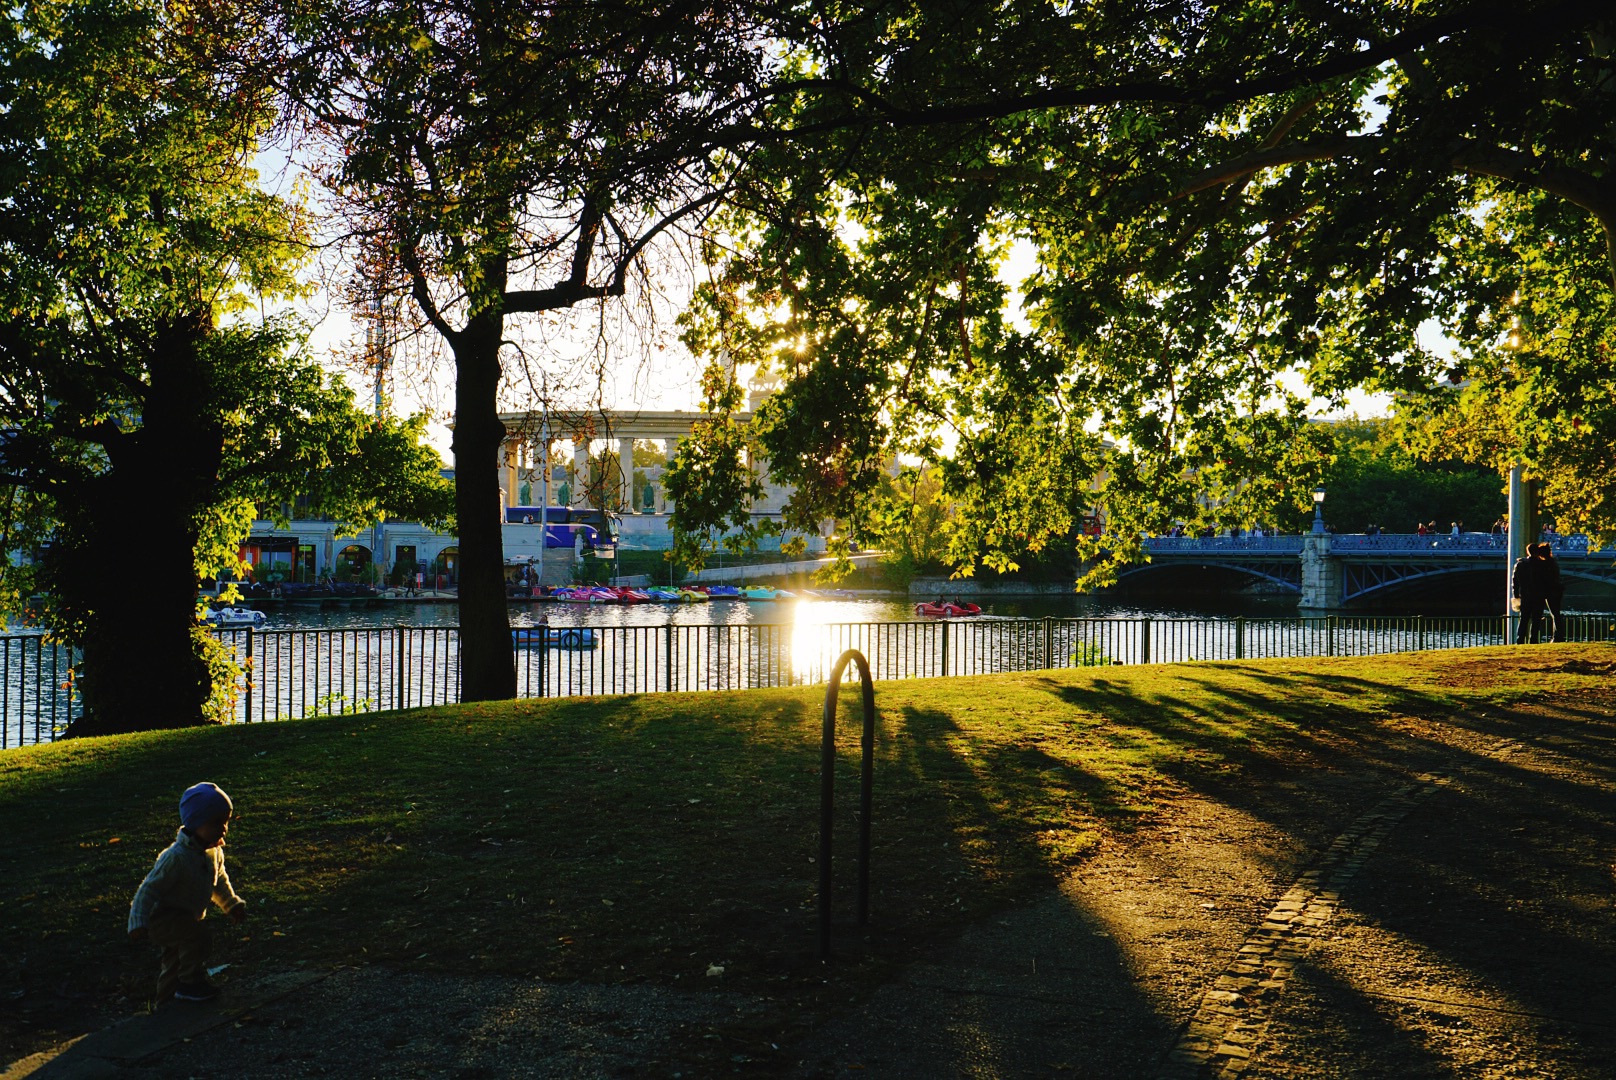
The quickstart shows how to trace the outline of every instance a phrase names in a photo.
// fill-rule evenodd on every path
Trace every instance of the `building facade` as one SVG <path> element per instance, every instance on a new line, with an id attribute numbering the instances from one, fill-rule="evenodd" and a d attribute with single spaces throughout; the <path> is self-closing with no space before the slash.
<path id="1" fill-rule="evenodd" d="M 494 466 L 499 473 L 506 564 L 564 563 L 569 574 L 575 549 L 544 545 L 540 506 L 607 510 L 615 515 L 618 547 L 628 550 L 667 550 L 671 545 L 670 506 L 663 480 L 667 464 L 704 414 L 691 412 L 598 410 L 587 412 L 525 412 L 501 414 L 508 433 Z M 454 585 L 458 572 L 458 539 L 414 522 L 387 521 L 352 536 L 339 535 L 335 522 L 296 518 L 283 530 L 270 521 L 257 521 L 243 545 L 243 556 L 256 567 L 259 581 L 267 570 L 291 581 L 362 580 L 404 585 L 417 573 L 428 584 Z M 778 519 L 790 492 L 769 481 L 765 459 L 756 454 L 748 461 L 763 482 L 765 495 L 754 507 L 754 517 Z M 823 534 L 805 535 L 809 552 L 818 553 L 826 548 Z M 774 550 L 791 535 L 766 538 L 763 549 Z M 735 419 L 747 425 L 752 414 L 740 413 Z"/>

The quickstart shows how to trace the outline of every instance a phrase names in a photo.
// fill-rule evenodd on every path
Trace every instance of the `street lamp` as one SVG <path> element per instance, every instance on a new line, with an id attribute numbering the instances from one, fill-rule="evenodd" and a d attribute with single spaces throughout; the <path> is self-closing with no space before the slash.
<path id="1" fill-rule="evenodd" d="M 1325 497 L 1325 488 L 1321 485 L 1314 489 L 1312 495 L 1315 506 L 1315 516 L 1312 528 L 1312 535 L 1323 535 L 1325 531 L 1324 521 L 1322 517 L 1322 507 Z"/>

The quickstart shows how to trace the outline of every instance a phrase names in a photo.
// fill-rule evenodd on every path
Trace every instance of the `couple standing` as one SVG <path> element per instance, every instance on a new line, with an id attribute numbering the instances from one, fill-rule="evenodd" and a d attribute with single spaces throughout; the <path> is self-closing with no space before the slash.
<path id="1" fill-rule="evenodd" d="M 1527 555 L 1517 560 L 1512 571 L 1511 584 L 1512 596 L 1519 600 L 1520 618 L 1515 643 L 1537 642 L 1541 640 L 1540 618 L 1546 605 L 1551 619 L 1551 640 L 1557 642 L 1565 641 L 1565 622 L 1561 607 L 1564 588 L 1561 582 L 1560 571 L 1549 542 L 1537 542 L 1527 546 Z"/>

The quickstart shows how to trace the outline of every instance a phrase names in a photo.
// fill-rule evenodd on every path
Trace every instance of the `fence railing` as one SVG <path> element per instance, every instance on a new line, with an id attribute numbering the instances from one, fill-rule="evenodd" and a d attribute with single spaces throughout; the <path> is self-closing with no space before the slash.
<path id="1" fill-rule="evenodd" d="M 1502 560 L 1508 545 L 1505 535 L 1479 532 L 1465 532 L 1456 537 L 1447 532 L 1427 534 L 1378 533 L 1374 534 L 1333 533 L 1330 537 L 1332 553 L 1336 555 L 1394 554 L 1401 555 L 1469 556 L 1496 554 Z M 1200 536 L 1154 537 L 1143 540 L 1144 549 L 1156 555 L 1300 554 L 1304 545 L 1304 535 L 1258 537 Z M 1616 558 L 1616 548 L 1592 548 L 1586 536 L 1557 536 L 1548 541 L 1559 557 L 1566 558 Z"/>
<path id="2" fill-rule="evenodd" d="M 1324 656 L 1356 656 L 1501 644 L 1514 639 L 1515 617 L 1337 615 L 1307 618 L 1069 618 L 786 624 L 690 625 L 591 627 L 583 647 L 546 643 L 514 647 L 518 697 L 747 689 L 821 683 L 838 657 L 850 647 L 866 655 L 876 680 L 967 675 L 1101 665 Z M 238 721 L 250 722 L 451 704 L 459 699 L 460 638 L 457 627 L 397 627 L 381 628 L 217 631 L 244 669 L 235 707 Z M 62 734 L 83 709 L 72 689 L 72 655 L 38 635 L 0 636 L 0 749 L 52 740 Z M 1616 641 L 1616 614 L 1567 616 L 1567 637 L 1573 641 Z"/>
<path id="3" fill-rule="evenodd" d="M 77 695 L 73 692 L 71 676 L 76 658 L 72 651 L 38 634 L 0 635 L 0 749 L 52 740 L 82 712 Z"/>

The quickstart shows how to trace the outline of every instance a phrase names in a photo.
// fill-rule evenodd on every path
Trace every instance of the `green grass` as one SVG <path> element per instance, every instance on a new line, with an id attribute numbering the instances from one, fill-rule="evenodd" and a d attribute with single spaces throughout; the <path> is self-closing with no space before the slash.
<path id="1" fill-rule="evenodd" d="M 487 704 L 72 741 L 0 754 L 0 826 L 6 861 L 0 907 L 5 985 L 23 987 L 21 1003 L 0 1002 L 0 1038 L 15 1052 L 72 1031 L 100 1008 L 129 1009 L 147 992 L 154 963 L 123 940 L 128 901 L 154 855 L 173 835 L 178 792 L 202 778 L 221 783 L 238 807 L 228 846 L 231 874 L 252 915 L 241 930 L 217 923 L 218 958 L 243 968 L 383 962 L 420 969 L 608 980 L 702 979 L 711 962 L 726 966 L 725 983 L 772 990 L 822 974 L 813 964 L 820 688 Z M 1097 847 L 1169 812 L 1175 796 L 1212 778 L 1331 768 L 1347 758 L 1383 769 L 1398 715 L 1435 716 L 1587 683 L 1544 660 L 1609 663 L 1609 646 L 1568 646 L 1542 651 L 1480 650 L 1395 657 L 1112 668 L 880 684 L 872 912 L 880 931 L 861 961 L 871 979 L 930 941 L 1061 876 Z M 840 766 L 839 913 L 850 913 L 852 829 L 856 796 L 856 693 L 845 693 Z"/>

